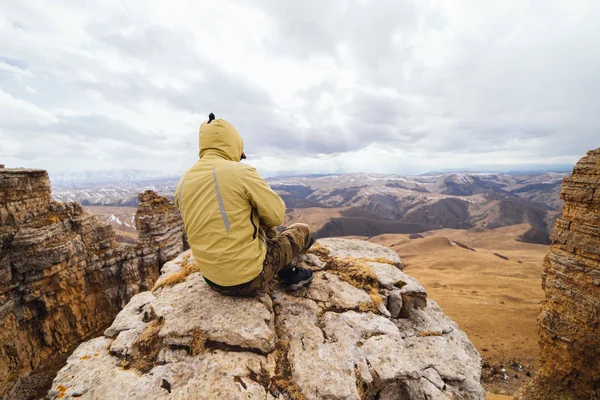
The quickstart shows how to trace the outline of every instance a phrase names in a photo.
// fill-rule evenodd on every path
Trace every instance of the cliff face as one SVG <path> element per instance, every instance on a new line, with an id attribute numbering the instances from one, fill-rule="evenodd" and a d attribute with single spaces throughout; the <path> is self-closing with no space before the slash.
<path id="1" fill-rule="evenodd" d="M 539 335 L 541 371 L 531 386 L 525 389 L 522 397 L 528 399 L 591 399 L 600 397 L 600 148 L 590 152 L 578 162 L 574 169 L 572 176 L 564 179 L 561 196 L 565 203 L 562 217 L 557 220 L 551 238 L 553 243 L 544 263 L 545 268 L 542 281 L 546 296 L 539 318 Z"/>
<path id="2" fill-rule="evenodd" d="M 150 191 L 140 195 L 141 202 L 136 218 L 141 239 L 133 245 L 117 244 L 113 230 L 93 216 L 87 215 L 78 203 L 58 203 L 52 201 L 47 173 L 40 170 L 0 169 L 0 327 L 0 397 L 17 377 L 25 375 L 108 325 L 133 295 L 152 287 L 158 276 L 161 264 L 184 250 L 185 242 L 178 210 L 167 200 Z"/>
<path id="3" fill-rule="evenodd" d="M 267 400 L 282 399 L 307 400 L 484 399 L 485 395 L 480 383 L 481 357 L 463 331 L 431 300 L 418 282 L 403 272 L 400 257 L 391 249 L 358 240 L 326 239 L 317 242 L 301 262 L 303 266 L 315 270 L 315 277 L 310 287 L 291 293 L 276 283 L 257 298 L 227 298 L 210 289 L 201 276 L 189 251 L 164 265 L 154 290 L 135 295 L 102 336 L 81 344 L 58 374 L 48 395 L 50 399 L 86 398 L 91 399 L 256 399 Z"/>

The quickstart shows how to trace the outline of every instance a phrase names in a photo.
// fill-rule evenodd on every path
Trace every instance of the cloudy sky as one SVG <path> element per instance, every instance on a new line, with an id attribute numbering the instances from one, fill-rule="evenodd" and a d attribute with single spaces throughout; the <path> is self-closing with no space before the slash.
<path id="1" fill-rule="evenodd" d="M 411 1 L 399 0 L 326 1 L 318 0 L 198 1 L 123 0 L 95 2 L 44 0 L 0 0 L 0 162 L 10 166 L 40 167 L 51 171 L 137 169 L 180 173 L 197 160 L 197 129 L 211 111 L 233 123 L 244 137 L 249 162 L 266 174 L 297 172 L 377 172 L 416 173 L 445 168 L 510 168 L 515 165 L 570 164 L 600 144 L 600 1 L 504 0 Z"/>

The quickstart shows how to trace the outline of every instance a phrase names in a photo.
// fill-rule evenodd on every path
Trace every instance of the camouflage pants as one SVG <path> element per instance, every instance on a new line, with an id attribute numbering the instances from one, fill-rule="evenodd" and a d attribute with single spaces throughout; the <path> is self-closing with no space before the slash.
<path id="1" fill-rule="evenodd" d="M 253 296 L 266 287 L 275 277 L 279 272 L 291 267 L 291 263 L 295 258 L 306 250 L 310 242 L 311 235 L 308 225 L 300 223 L 290 225 L 284 232 L 278 233 L 273 229 L 264 229 L 266 236 L 266 256 L 261 273 L 251 281 L 243 284 L 226 287 L 209 282 L 210 286 L 214 289 L 225 295 L 234 296 Z"/>

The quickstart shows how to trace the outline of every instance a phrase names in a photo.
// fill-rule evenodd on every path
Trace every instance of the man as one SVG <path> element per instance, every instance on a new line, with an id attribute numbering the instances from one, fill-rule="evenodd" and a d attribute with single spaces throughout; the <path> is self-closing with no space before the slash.
<path id="1" fill-rule="evenodd" d="M 242 138 L 236 129 L 224 119 L 218 119 L 211 113 L 208 121 L 201 125 L 199 133 L 200 158 L 180 179 L 175 195 L 175 201 L 180 210 L 192 252 L 207 283 L 214 289 L 226 295 L 241 296 L 251 296 L 260 291 L 277 275 L 290 290 L 296 290 L 309 284 L 313 277 L 313 271 L 291 265 L 294 258 L 309 248 L 313 242 L 308 226 L 304 224 L 294 224 L 278 235 L 274 228 L 283 223 L 285 212 L 285 203 L 269 186 L 253 167 L 239 162 L 245 158 Z"/>

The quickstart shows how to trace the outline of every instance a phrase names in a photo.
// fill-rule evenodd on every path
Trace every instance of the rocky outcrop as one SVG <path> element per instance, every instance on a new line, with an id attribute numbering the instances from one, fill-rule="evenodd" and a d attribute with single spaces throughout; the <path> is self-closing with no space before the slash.
<path id="1" fill-rule="evenodd" d="M 256 298 L 232 298 L 223 296 L 207 287 L 189 251 L 166 264 L 154 290 L 135 295 L 103 335 L 80 345 L 57 376 L 49 393 L 49 398 L 130 399 L 316 399 L 485 399 L 480 383 L 481 357 L 465 334 L 427 295 L 422 286 L 403 272 L 400 257 L 390 249 L 358 240 L 322 239 L 299 262 L 316 271 L 312 286 L 294 293 L 287 292 L 277 282 Z"/>
<path id="2" fill-rule="evenodd" d="M 135 218 L 136 228 L 140 242 L 142 242 L 146 248 L 158 250 L 157 258 L 160 265 L 172 259 L 182 251 L 182 245 L 187 249 L 187 239 L 179 210 L 174 206 L 173 202 L 165 197 L 158 196 L 156 192 L 149 190 L 139 194 L 139 203 Z"/>
<path id="3" fill-rule="evenodd" d="M 0 173 L 0 327 L 0 398 L 16 379 L 39 367 L 58 355 L 67 351 L 107 326 L 134 295 L 153 286 L 163 262 L 176 256 L 185 249 L 183 230 L 178 211 L 172 203 L 150 191 L 140 195 L 141 204 L 136 217 L 141 239 L 133 245 L 118 244 L 110 226 L 99 222 L 96 217 L 87 215 L 78 203 L 58 203 L 52 201 L 48 176 L 45 171 L 1 168 Z"/>
<path id="4" fill-rule="evenodd" d="M 577 163 L 571 176 L 564 179 L 561 196 L 565 203 L 562 216 L 556 222 L 551 238 L 553 243 L 544 263 L 542 282 L 546 295 L 539 318 L 539 335 L 541 371 L 532 384 L 524 390 L 521 399 L 600 399 L 600 148 L 590 152 Z"/>
<path id="5" fill-rule="evenodd" d="M 7 227 L 13 227 L 35 217 L 39 214 L 45 211 L 46 207 L 52 200 L 51 196 L 50 183 L 46 171 L 21 169 L 13 170 L 0 168 L 0 230 L 5 231 Z"/>

